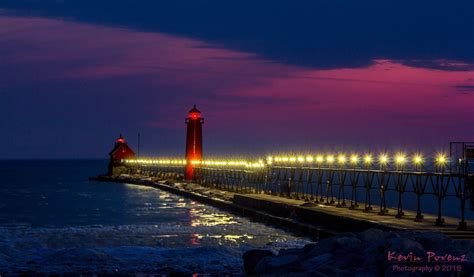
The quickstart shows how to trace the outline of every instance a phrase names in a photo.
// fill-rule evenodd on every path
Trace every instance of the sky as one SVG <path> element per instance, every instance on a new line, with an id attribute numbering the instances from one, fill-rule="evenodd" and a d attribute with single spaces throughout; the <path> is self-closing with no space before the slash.
<path id="1" fill-rule="evenodd" d="M 3 146 L 0 159 L 79 158 L 106 158 L 120 132 L 134 149 L 137 145 L 137 133 L 141 134 L 141 156 L 184 156 L 185 118 L 194 103 L 204 116 L 204 155 L 220 157 L 262 155 L 279 152 L 364 151 L 400 151 L 433 153 L 446 150 L 450 141 L 474 141 L 474 2 L 470 1 L 337 1 L 262 1 L 178 0 L 174 1 L 2 0 L 0 6 L 0 141 Z"/>

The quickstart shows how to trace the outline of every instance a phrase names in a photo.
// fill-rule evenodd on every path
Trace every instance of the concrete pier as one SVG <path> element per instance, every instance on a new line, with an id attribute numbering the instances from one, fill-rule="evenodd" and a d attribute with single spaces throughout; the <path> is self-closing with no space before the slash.
<path id="1" fill-rule="evenodd" d="M 95 181 L 115 182 L 150 186 L 176 194 L 244 216 L 302 235 L 308 236 L 317 239 L 345 232 L 358 232 L 373 228 L 385 230 L 404 230 L 440 232 L 456 239 L 474 239 L 474 230 L 470 229 L 464 231 L 456 230 L 458 223 L 457 219 L 446 217 L 444 226 L 435 226 L 436 216 L 425 214 L 423 222 L 414 222 L 416 212 L 405 211 L 405 216 L 401 219 L 395 218 L 396 210 L 389 210 L 387 215 L 378 215 L 376 211 L 366 213 L 361 211 L 355 212 L 351 210 L 323 204 L 310 204 L 304 201 L 263 194 L 240 194 L 206 187 L 196 184 L 167 180 L 160 180 L 143 176 L 126 176 L 122 175 L 113 177 L 103 176 L 89 178 Z M 474 226 L 474 221 L 467 221 L 468 226 Z"/>

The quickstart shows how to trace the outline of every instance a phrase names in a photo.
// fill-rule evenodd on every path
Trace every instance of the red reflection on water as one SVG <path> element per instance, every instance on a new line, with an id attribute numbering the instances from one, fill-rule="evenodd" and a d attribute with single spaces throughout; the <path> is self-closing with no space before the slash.
<path id="1" fill-rule="evenodd" d="M 191 245 L 199 245 L 200 241 L 199 243 L 199 235 L 197 234 L 191 234 L 191 238 L 190 241 Z"/>

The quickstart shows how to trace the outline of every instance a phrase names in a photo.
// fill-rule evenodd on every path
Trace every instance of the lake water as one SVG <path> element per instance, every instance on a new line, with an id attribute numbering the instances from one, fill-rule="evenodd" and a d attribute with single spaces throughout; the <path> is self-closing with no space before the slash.
<path id="1" fill-rule="evenodd" d="M 106 160 L 84 160 L 38 161 L 0 161 L 0 172 L 2 179 L 0 186 L 0 273 L 23 272 L 67 273 L 80 271 L 86 273 L 115 272 L 129 273 L 144 272 L 167 273 L 175 272 L 194 273 L 224 273 L 237 274 L 242 272 L 242 255 L 247 249 L 262 248 L 274 250 L 287 247 L 299 247 L 309 242 L 280 230 L 233 215 L 203 204 L 156 189 L 127 184 L 89 182 L 88 177 L 103 173 L 108 165 Z"/>

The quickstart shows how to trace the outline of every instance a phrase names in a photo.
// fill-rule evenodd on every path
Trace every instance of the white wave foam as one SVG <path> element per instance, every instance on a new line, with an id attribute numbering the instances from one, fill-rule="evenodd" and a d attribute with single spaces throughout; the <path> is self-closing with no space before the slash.
<path id="1" fill-rule="evenodd" d="M 242 263 L 242 254 L 247 250 L 254 247 L 272 249 L 301 246 L 308 242 L 288 235 L 283 232 L 257 224 L 252 225 L 253 230 L 252 234 L 245 233 L 250 226 L 237 224 L 225 225 L 218 234 L 213 226 L 181 226 L 169 224 L 159 224 L 157 225 L 135 225 L 103 226 L 99 225 L 80 227 L 56 228 L 33 228 L 21 226 L 11 227 L 0 227 L 0 273 L 25 273 L 29 272 L 58 273 L 80 272 L 91 273 L 134 273 L 141 272 L 168 273 L 172 272 L 199 273 L 241 273 Z"/>

